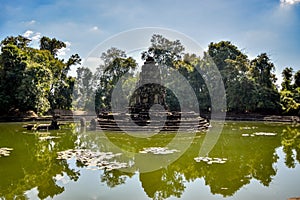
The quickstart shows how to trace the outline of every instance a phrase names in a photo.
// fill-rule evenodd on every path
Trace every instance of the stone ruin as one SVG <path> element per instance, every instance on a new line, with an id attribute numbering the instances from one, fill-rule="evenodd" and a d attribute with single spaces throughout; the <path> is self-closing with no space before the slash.
<path id="1" fill-rule="evenodd" d="M 130 99 L 128 108 L 129 113 L 121 112 L 101 112 L 98 116 L 98 125 L 96 126 L 103 130 L 118 131 L 126 130 L 127 131 L 139 131 L 143 130 L 148 131 L 176 131 L 181 130 L 185 131 L 190 130 L 203 130 L 208 128 L 209 124 L 208 120 L 201 117 L 196 113 L 192 111 L 187 112 L 171 111 L 166 103 L 166 88 L 161 85 L 161 73 L 153 58 L 149 57 L 145 62 L 141 70 L 139 81 L 137 82 L 136 89 Z M 134 125 L 131 123 L 134 122 Z"/>

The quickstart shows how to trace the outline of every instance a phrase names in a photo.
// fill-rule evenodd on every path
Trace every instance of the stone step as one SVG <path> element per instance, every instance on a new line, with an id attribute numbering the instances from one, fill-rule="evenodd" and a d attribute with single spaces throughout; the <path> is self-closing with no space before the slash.
<path id="1" fill-rule="evenodd" d="M 121 111 L 116 113 L 112 113 L 105 115 L 99 115 L 97 119 L 98 123 L 97 128 L 103 130 L 118 131 L 122 131 L 121 129 L 128 131 L 158 131 L 156 130 L 165 131 L 177 131 L 180 127 L 180 130 L 200 130 L 207 129 L 210 123 L 205 119 L 201 117 L 197 114 L 193 112 L 177 113 L 163 112 L 151 113 L 152 119 L 149 119 L 149 113 L 145 112 L 141 112 L 135 116 L 138 118 L 134 120 L 130 119 L 134 114 L 122 113 Z M 134 126 L 132 126 L 132 121 L 136 122 Z M 160 119 L 161 116 L 165 116 Z M 135 126 L 139 124 L 141 126 Z M 164 124 L 161 123 L 164 122 Z"/>

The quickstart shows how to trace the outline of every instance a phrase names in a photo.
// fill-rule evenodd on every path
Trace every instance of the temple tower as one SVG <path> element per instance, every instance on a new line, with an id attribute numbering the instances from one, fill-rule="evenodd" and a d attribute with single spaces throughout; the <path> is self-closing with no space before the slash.
<path id="1" fill-rule="evenodd" d="M 142 68 L 140 75 L 139 80 L 136 86 L 136 89 L 130 100 L 130 109 L 131 113 L 136 114 L 138 114 L 142 112 L 148 112 L 151 107 L 156 104 L 160 105 L 166 109 L 165 99 L 166 93 L 165 87 L 161 85 L 161 76 L 160 71 L 157 65 L 156 66 L 153 57 L 149 57 L 145 62 Z"/>

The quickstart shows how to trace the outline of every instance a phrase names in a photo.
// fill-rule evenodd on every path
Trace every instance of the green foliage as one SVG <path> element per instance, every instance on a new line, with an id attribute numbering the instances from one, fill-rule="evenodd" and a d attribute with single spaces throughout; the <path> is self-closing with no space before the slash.
<path id="1" fill-rule="evenodd" d="M 283 112 L 283 114 L 294 115 L 299 115 L 300 113 L 300 87 L 298 86 L 299 72 L 298 70 L 293 77 L 293 68 L 289 67 L 291 68 L 285 68 L 282 73 L 283 79 L 282 85 L 282 89 L 280 93 L 281 94 L 280 99 L 281 104 Z M 292 84 L 293 80 L 294 77 L 294 83 L 295 84 Z"/>
<path id="2" fill-rule="evenodd" d="M 27 38 L 20 35 L 16 37 L 11 36 L 6 38 L 2 41 L 1 42 L 1 46 L 6 46 L 10 44 L 10 45 L 14 45 L 21 49 L 27 47 L 31 40 Z"/>
<path id="3" fill-rule="evenodd" d="M 151 39 L 151 45 L 148 50 L 142 53 L 142 59 L 145 60 L 150 56 L 154 58 L 155 62 L 162 66 L 174 67 L 174 62 L 177 61 L 181 60 L 182 54 L 183 56 L 184 47 L 179 40 L 171 41 L 161 35 L 155 34 L 154 34 Z"/>
<path id="4" fill-rule="evenodd" d="M 90 68 L 80 67 L 78 68 L 77 69 L 77 73 L 76 86 L 74 92 L 74 98 L 76 105 L 75 105 L 77 109 L 89 110 L 93 110 L 95 109 L 93 106 L 94 100 L 93 95 L 94 91 L 93 84 L 93 73 L 88 69 Z"/>
<path id="5" fill-rule="evenodd" d="M 222 41 L 218 43 L 211 43 L 209 46 L 208 53 L 216 64 L 222 76 L 226 90 L 227 110 L 231 112 L 257 112 L 266 114 L 277 113 L 280 109 L 280 97 L 275 84 L 276 79 L 274 73 L 275 66 L 270 60 L 268 56 L 264 53 L 258 56 L 250 62 L 247 56 L 243 53 L 235 46 L 228 41 Z"/>
<path id="6" fill-rule="evenodd" d="M 239 56 L 244 59 L 245 59 L 248 57 L 244 54 L 235 46 L 228 41 L 222 41 L 218 43 L 210 43 L 209 47 L 208 48 L 208 53 L 209 55 L 214 61 L 219 70 L 221 70 L 221 71 L 226 68 L 227 64 L 226 59 L 234 60 Z"/>
<path id="7" fill-rule="evenodd" d="M 293 115 L 297 115 L 299 111 L 300 107 L 300 103 L 296 102 L 294 98 L 294 93 L 290 91 L 286 90 L 282 90 L 281 93 L 281 97 L 280 97 L 283 113 L 286 114 Z"/>
<path id="8" fill-rule="evenodd" d="M 0 90 L 0 104 L 1 114 L 5 114 L 14 110 L 25 111 L 32 110 L 40 114 L 47 112 L 49 110 L 53 110 L 57 108 L 70 109 L 72 104 L 72 92 L 75 80 L 71 77 L 66 77 L 71 65 L 80 63 L 80 57 L 76 54 L 71 56 L 69 60 L 65 63 L 56 57 L 58 50 L 66 46 L 64 43 L 54 38 L 42 37 L 40 42 L 41 44 L 41 48 L 37 49 L 29 47 L 30 40 L 22 36 L 12 37 L 12 36 L 4 39 L 1 43 L 0 66 Z"/>
<path id="9" fill-rule="evenodd" d="M 276 84 L 276 78 L 274 73 L 275 67 L 266 53 L 262 53 L 252 60 L 245 54 L 229 41 L 222 41 L 218 43 L 211 43 L 201 59 L 198 55 L 184 53 L 185 48 L 178 40 L 172 41 L 160 35 L 154 34 L 151 39 L 151 44 L 147 51 L 142 53 L 142 59 L 146 60 L 149 57 L 153 57 L 156 63 L 164 68 L 162 78 L 167 80 L 166 83 L 176 87 L 180 91 L 185 91 L 184 84 L 179 81 L 171 78 L 172 70 L 176 70 L 187 80 L 198 100 L 200 111 L 210 111 L 211 105 L 211 97 L 220 87 L 216 78 L 218 73 L 211 68 L 213 62 L 217 67 L 222 77 L 226 91 L 227 111 L 231 112 L 244 113 L 252 112 L 266 114 L 280 114 L 282 109 L 294 114 L 298 112 L 298 98 L 300 101 L 300 94 L 296 92 L 291 96 L 286 97 L 284 93 L 279 93 Z M 129 69 L 119 63 L 126 58 L 125 52 L 112 48 L 102 55 L 105 67 L 101 73 L 100 83 L 96 93 L 96 103 L 98 108 L 110 108 L 111 92 L 117 82 Z M 284 72 L 286 78 L 283 84 L 287 89 L 296 88 L 300 83 L 300 71 L 294 75 L 295 82 L 292 86 L 291 73 L 288 69 Z M 178 110 L 180 107 L 178 100 L 174 93 L 167 90 L 166 97 L 166 103 L 170 110 Z M 188 102 L 192 95 L 187 95 L 186 99 Z M 211 91 L 207 90 L 211 87 Z"/>
<path id="10" fill-rule="evenodd" d="M 40 49 L 43 50 L 47 50 L 54 56 L 56 56 L 59 49 L 67 47 L 66 46 L 66 44 L 64 42 L 60 41 L 55 38 L 50 39 L 50 38 L 43 36 L 40 40 Z"/>
<path id="11" fill-rule="evenodd" d="M 290 90 L 288 91 L 292 90 L 292 86 L 293 70 L 291 67 L 288 67 L 284 69 L 282 73 L 283 79 L 283 81 L 281 85 L 283 90 Z"/>
<path id="12" fill-rule="evenodd" d="M 300 70 L 296 72 L 294 76 L 294 81 L 295 79 L 294 86 L 295 87 L 297 87 L 295 88 L 300 87 Z"/>
<path id="13" fill-rule="evenodd" d="M 282 138 L 281 143 L 283 147 L 283 150 L 285 154 L 285 164 L 290 168 L 295 168 L 297 160 L 299 163 L 300 161 L 300 135 L 299 128 L 295 127 L 286 127 L 288 128 L 284 129 L 281 135 Z"/>
<path id="14" fill-rule="evenodd" d="M 2 97 L 0 100 L 0 106 L 1 112 L 6 112 L 11 108 L 11 104 L 17 106 L 19 104 L 16 92 L 15 92 L 21 84 L 27 64 L 28 57 L 24 51 L 20 49 L 15 45 L 11 44 L 2 45 L 1 52 L 2 50 L 0 63 L 1 67 L 0 76 L 1 77 L 0 88 L 1 88 L 0 95 Z"/>
<path id="15" fill-rule="evenodd" d="M 120 79 L 122 87 L 126 82 L 126 78 L 124 78 L 127 74 L 127 78 L 131 77 L 133 71 L 137 65 L 136 61 L 131 57 L 126 58 L 126 55 L 124 51 L 115 48 L 111 48 L 101 55 L 101 58 L 104 62 L 104 64 L 100 66 L 95 74 L 95 80 L 99 80 L 98 86 L 95 93 L 95 108 L 97 113 L 101 111 L 107 110 L 111 110 L 111 101 L 112 91 Z M 119 96 L 125 96 L 124 91 L 120 91 Z M 123 79 L 119 78 L 123 77 Z"/>
<path id="16" fill-rule="evenodd" d="M 74 105 L 76 109 L 93 110 L 96 106 L 97 111 L 110 109 L 112 92 L 118 82 L 121 81 L 122 89 L 119 94 L 125 98 L 130 96 L 139 75 L 133 75 L 138 63 L 132 58 L 126 56 L 125 52 L 113 47 L 102 53 L 101 58 L 104 62 L 93 74 L 87 67 L 80 67 L 77 71 L 77 79 L 67 76 L 71 66 L 80 64 L 81 60 L 78 54 L 73 55 L 66 61 L 57 58 L 57 54 L 60 49 L 66 47 L 65 43 L 54 38 L 42 37 L 40 41 L 40 49 L 36 49 L 29 46 L 30 40 L 22 36 L 10 36 L 1 41 L 0 66 L 0 113 L 5 114 L 13 110 L 27 111 L 32 110 L 41 114 L 56 109 L 71 109 Z M 179 91 L 186 91 L 184 84 L 180 81 L 171 77 L 172 70 L 180 73 L 191 87 L 198 100 L 200 111 L 208 112 L 212 106 L 210 97 L 215 95 L 219 87 L 216 71 L 212 70 L 212 62 L 216 65 L 222 77 L 226 91 L 227 111 L 241 113 L 253 112 L 267 114 L 281 114 L 279 113 L 298 115 L 300 108 L 300 70 L 294 74 L 291 67 L 284 69 L 282 73 L 283 77 L 282 87 L 280 94 L 275 84 L 276 78 L 274 73 L 275 67 L 266 53 L 262 53 L 252 60 L 245 54 L 229 41 L 222 41 L 218 43 L 211 43 L 201 59 L 198 55 L 184 53 L 185 49 L 179 40 L 172 41 L 160 35 L 154 34 L 151 39 L 151 44 L 147 51 L 142 52 L 142 59 L 152 57 L 163 69 L 162 77 L 169 85 L 176 86 Z M 175 94 L 167 90 L 166 99 L 168 106 L 171 110 L 178 110 L 180 106 Z M 186 100 L 192 102 L 192 95 L 187 95 Z M 75 98 L 75 104 L 72 105 L 73 93 Z"/>

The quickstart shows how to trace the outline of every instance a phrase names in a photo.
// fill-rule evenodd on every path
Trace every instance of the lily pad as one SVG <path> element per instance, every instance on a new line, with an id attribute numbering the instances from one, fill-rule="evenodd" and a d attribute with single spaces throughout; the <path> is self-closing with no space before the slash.
<path id="1" fill-rule="evenodd" d="M 61 137 L 55 136 L 42 136 L 38 138 L 40 139 L 39 140 L 43 141 L 46 140 L 50 140 L 59 138 Z"/>
<path id="2" fill-rule="evenodd" d="M 66 160 L 70 159 L 74 157 L 79 162 L 80 162 L 87 167 L 87 169 L 95 170 L 96 169 L 104 169 L 108 171 L 115 169 L 125 168 L 127 167 L 127 163 L 123 163 L 115 161 L 115 160 L 112 161 L 110 160 L 122 154 L 118 153 L 115 154 L 111 152 L 96 152 L 86 149 L 79 149 L 73 150 L 75 149 L 69 149 L 69 150 L 58 152 L 58 156 L 57 159 L 62 159 Z"/>
<path id="3" fill-rule="evenodd" d="M 144 154 L 149 153 L 157 155 L 161 155 L 170 154 L 177 152 L 179 152 L 178 150 L 174 149 L 169 149 L 165 147 L 150 147 L 148 148 L 143 148 L 143 150 L 139 151 L 139 153 L 143 153 Z"/>
<path id="4" fill-rule="evenodd" d="M 215 163 L 216 164 L 222 164 L 226 163 L 227 159 L 228 158 L 219 158 L 203 157 L 196 157 L 193 159 L 197 162 L 204 162 L 210 165 Z"/>
<path id="5" fill-rule="evenodd" d="M 264 132 L 257 132 L 253 134 L 256 136 L 276 136 L 277 134 L 278 133 Z"/>
<path id="6" fill-rule="evenodd" d="M 13 149 L 13 148 L 6 147 L 2 147 L 1 149 L 0 147 L 0 157 L 5 156 L 6 157 L 10 156 L 10 154 Z"/>

